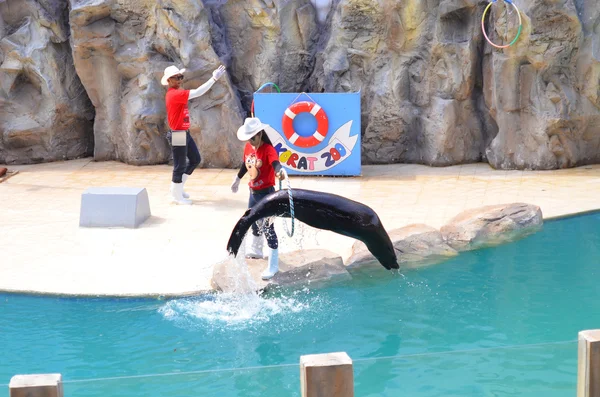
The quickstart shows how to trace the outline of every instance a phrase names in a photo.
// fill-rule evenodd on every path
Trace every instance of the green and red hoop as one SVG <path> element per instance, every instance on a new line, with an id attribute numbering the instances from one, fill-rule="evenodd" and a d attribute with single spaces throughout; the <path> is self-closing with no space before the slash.
<path id="1" fill-rule="evenodd" d="M 274 86 L 278 93 L 280 93 L 281 92 L 279 88 L 276 84 L 271 82 L 268 82 L 264 84 L 257 90 L 254 92 L 257 93 L 261 91 L 261 90 L 268 86 Z M 251 116 L 254 117 L 254 100 L 253 98 L 251 105 Z"/>
<path id="2" fill-rule="evenodd" d="M 515 44 L 519 37 L 521 33 L 522 29 L 522 20 L 520 12 L 513 0 L 503 0 L 507 3 L 513 6 L 513 7 L 517 13 L 519 20 L 519 26 L 518 31 L 516 35 L 512 41 L 507 45 L 498 45 L 492 42 L 486 33 L 484 21 L 487 14 L 492 5 L 498 1 L 496 0 L 492 0 L 487 6 L 484 11 L 482 16 L 481 23 L 483 33 L 485 38 L 489 44 L 497 48 L 507 48 Z"/>

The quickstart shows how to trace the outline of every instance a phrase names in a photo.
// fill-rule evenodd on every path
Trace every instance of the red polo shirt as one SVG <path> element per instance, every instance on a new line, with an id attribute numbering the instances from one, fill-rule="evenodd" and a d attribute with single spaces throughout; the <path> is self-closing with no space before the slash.
<path id="1" fill-rule="evenodd" d="M 181 89 L 169 88 L 166 94 L 166 107 L 169 126 L 172 130 L 187 130 L 190 126 L 190 122 L 188 104 L 189 95 L 190 91 Z"/>

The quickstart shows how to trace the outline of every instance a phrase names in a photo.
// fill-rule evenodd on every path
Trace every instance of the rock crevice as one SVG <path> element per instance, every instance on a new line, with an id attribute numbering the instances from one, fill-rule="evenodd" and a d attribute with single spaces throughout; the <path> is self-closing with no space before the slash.
<path id="1" fill-rule="evenodd" d="M 39 2 L 35 1 L 7 0 L 0 3 L 0 163 L 31 163 L 71 159 L 89 156 L 93 149 L 93 136 L 92 129 L 94 109 L 74 68 L 69 44 L 68 15 L 67 2 L 58 0 Z"/>

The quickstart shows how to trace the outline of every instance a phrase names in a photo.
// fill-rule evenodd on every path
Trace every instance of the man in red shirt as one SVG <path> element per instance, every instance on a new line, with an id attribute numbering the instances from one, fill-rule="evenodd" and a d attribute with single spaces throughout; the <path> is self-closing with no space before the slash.
<path id="1" fill-rule="evenodd" d="M 238 129 L 237 134 L 239 140 L 247 142 L 244 149 L 244 161 L 231 186 L 232 193 L 237 193 L 241 179 L 247 172 L 250 177 L 249 186 L 250 190 L 249 209 L 269 194 L 275 191 L 275 175 L 280 179 L 284 179 L 285 175 L 280 163 L 278 155 L 264 129 L 269 126 L 263 123 L 257 118 L 246 118 L 244 125 Z M 278 241 L 273 223 L 264 220 L 259 226 L 256 222 L 252 226 L 252 233 L 248 240 L 250 244 L 246 251 L 246 257 L 263 259 L 262 249 L 263 245 L 263 233 L 266 238 L 270 253 L 268 257 L 268 266 L 262 274 L 262 279 L 267 280 L 273 277 L 278 272 Z"/>
<path id="2" fill-rule="evenodd" d="M 201 159 L 198 149 L 189 131 L 190 121 L 188 101 L 205 94 L 225 72 L 225 68 L 222 64 L 214 71 L 211 79 L 196 89 L 189 90 L 181 89 L 183 74 L 186 69 L 179 69 L 175 66 L 170 66 L 165 69 L 160 83 L 168 88 L 165 99 L 169 128 L 168 138 L 172 148 L 174 167 L 172 176 L 171 191 L 172 199 L 175 203 L 188 205 L 193 203 L 183 189 L 185 182 L 199 164 Z"/>

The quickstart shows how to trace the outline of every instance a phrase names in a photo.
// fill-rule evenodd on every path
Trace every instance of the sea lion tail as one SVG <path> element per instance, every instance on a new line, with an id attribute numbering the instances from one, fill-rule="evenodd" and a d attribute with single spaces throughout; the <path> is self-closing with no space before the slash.
<path id="1" fill-rule="evenodd" d="M 236 224 L 230 236 L 229 240 L 227 244 L 227 249 L 230 254 L 236 256 L 239 250 L 244 237 L 250 227 L 252 223 L 249 218 L 249 216 L 251 209 L 248 209 Z"/>

